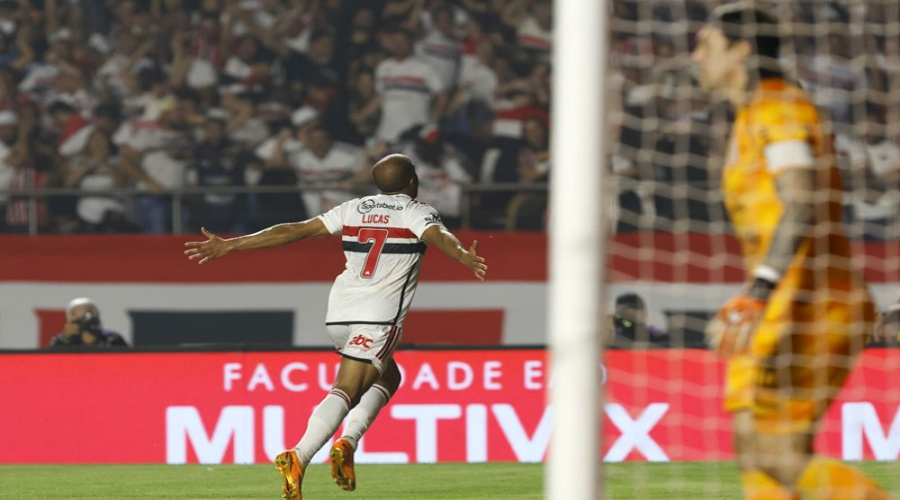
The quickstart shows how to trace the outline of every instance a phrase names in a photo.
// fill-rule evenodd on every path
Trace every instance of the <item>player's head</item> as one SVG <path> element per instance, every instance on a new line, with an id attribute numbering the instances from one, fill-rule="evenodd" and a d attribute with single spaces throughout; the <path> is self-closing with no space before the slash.
<path id="1" fill-rule="evenodd" d="M 778 32 L 778 20 L 773 14 L 754 4 L 745 2 L 740 2 L 721 6 L 713 11 L 705 26 L 697 33 L 697 44 L 692 57 L 697 66 L 699 82 L 705 90 L 720 91 L 738 88 L 752 89 L 757 82 L 765 78 L 780 77 L 782 72 L 778 62 L 780 51 L 780 38 Z"/>
<path id="2" fill-rule="evenodd" d="M 372 171 L 373 179 L 377 187 L 382 193 L 391 194 L 399 193 L 406 194 L 413 198 L 417 197 L 418 191 L 418 178 L 415 169 L 415 165 L 409 157 L 399 154 L 391 154 L 381 159 L 373 166 Z"/>

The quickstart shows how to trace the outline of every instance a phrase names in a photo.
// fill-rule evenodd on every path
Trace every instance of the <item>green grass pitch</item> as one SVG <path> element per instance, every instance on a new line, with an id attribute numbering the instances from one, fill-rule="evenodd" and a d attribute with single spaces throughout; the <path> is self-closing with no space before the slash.
<path id="1" fill-rule="evenodd" d="M 273 465 L 236 466 L 232 465 L 209 466 L 199 465 L 172 466 L 164 465 L 0 465 L 0 499 L 19 500 L 56 498 L 102 500 L 137 499 L 160 499 L 198 500 L 213 499 L 280 499 L 280 479 Z M 354 493 L 343 492 L 331 482 L 329 468 L 324 465 L 309 466 L 303 488 L 305 500 L 344 499 L 427 500 L 542 499 L 544 466 L 539 464 L 492 463 L 488 464 L 390 465 L 361 465 L 357 466 L 358 488 Z M 612 500 L 640 499 L 645 500 L 720 500 L 741 498 L 737 471 L 731 462 L 688 463 L 633 463 L 605 464 L 607 497 Z M 869 463 L 859 464 L 865 472 L 896 495 L 900 492 L 900 465 L 895 462 Z"/>

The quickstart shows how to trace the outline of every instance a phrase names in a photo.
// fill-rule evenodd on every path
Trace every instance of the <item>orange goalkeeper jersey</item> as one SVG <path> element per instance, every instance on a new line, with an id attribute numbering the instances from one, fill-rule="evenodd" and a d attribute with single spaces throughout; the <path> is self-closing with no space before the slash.
<path id="1" fill-rule="evenodd" d="M 764 259 L 785 207 L 777 194 L 774 179 L 784 170 L 770 168 L 766 158 L 767 147 L 785 141 L 802 141 L 811 145 L 816 173 L 816 215 L 814 226 L 796 253 L 792 265 L 779 284 L 779 288 L 796 290 L 848 289 L 863 286 L 861 280 L 852 272 L 850 246 L 842 227 L 841 206 L 842 186 L 834 156 L 831 136 L 825 131 L 817 109 L 801 89 L 780 79 L 768 79 L 763 81 L 748 103 L 738 110 L 733 129 L 722 182 L 724 201 L 734 229 L 741 242 L 748 276 Z"/>

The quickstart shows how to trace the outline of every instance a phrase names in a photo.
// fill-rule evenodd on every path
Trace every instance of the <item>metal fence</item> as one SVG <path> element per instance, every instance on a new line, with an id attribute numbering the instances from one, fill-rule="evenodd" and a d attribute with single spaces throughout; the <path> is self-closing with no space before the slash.
<path id="1" fill-rule="evenodd" d="M 213 194 L 257 194 L 255 195 L 301 193 L 324 190 L 346 190 L 338 184 L 319 184 L 315 186 L 228 186 L 202 187 L 196 186 L 167 190 L 159 195 L 171 198 L 172 210 L 172 233 L 181 234 L 184 230 L 183 224 L 186 201 L 191 197 Z M 151 194 L 146 191 L 132 187 L 123 187 L 100 189 L 90 189 L 89 188 L 36 188 L 11 191 L 0 190 L 0 198 L 7 197 L 11 200 L 27 200 L 28 214 L 28 234 L 35 235 L 40 234 L 38 210 L 40 201 L 56 197 L 103 197 L 132 198 L 136 196 Z M 460 227 L 464 229 L 472 228 L 474 219 L 480 215 L 475 205 L 479 195 L 487 193 L 507 192 L 511 193 L 528 192 L 546 193 L 549 186 L 545 183 L 521 184 L 517 183 L 495 183 L 491 184 L 463 184 L 460 217 Z M 368 191 L 359 191 L 360 195 L 373 194 Z"/>

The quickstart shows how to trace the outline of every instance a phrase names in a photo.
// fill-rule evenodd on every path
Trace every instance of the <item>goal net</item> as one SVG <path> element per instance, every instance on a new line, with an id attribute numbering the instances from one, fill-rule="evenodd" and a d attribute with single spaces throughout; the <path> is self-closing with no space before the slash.
<path id="1" fill-rule="evenodd" d="M 691 57 L 696 35 L 712 9 L 725 2 L 690 0 L 615 0 L 609 22 L 609 128 L 615 228 L 607 247 L 607 300 L 613 326 L 604 354 L 604 488 L 608 498 L 741 498 L 741 486 L 734 458 L 730 415 L 722 410 L 725 366 L 704 344 L 703 329 L 724 303 L 741 290 L 746 278 L 739 244 L 724 206 L 721 184 L 734 110 L 725 100 L 700 91 Z M 803 87 L 829 124 L 843 185 L 843 220 L 852 243 L 854 263 L 864 274 L 878 307 L 887 319 L 856 362 L 847 382 L 824 416 L 815 443 L 815 453 L 840 460 L 861 461 L 860 468 L 897 496 L 900 449 L 900 391 L 895 388 L 900 367 L 895 306 L 900 298 L 900 46 L 900 4 L 894 0 L 839 1 L 797 0 L 763 3 L 781 20 L 782 62 L 787 75 Z"/>

